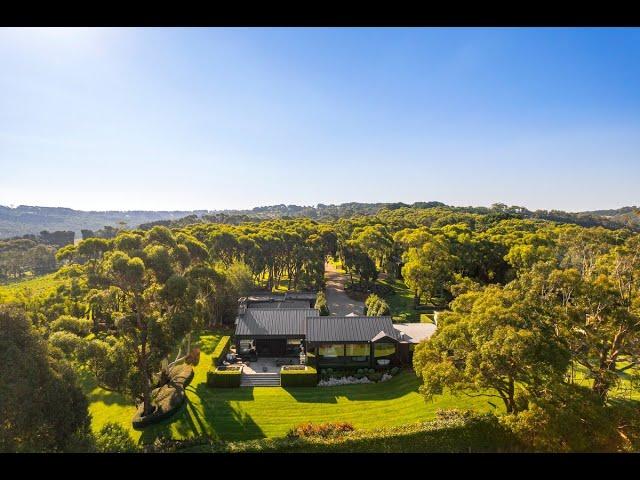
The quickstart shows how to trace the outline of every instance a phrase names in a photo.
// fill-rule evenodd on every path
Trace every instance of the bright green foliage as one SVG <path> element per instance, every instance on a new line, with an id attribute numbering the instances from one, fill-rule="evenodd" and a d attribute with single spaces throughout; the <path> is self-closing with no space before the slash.
<path id="1" fill-rule="evenodd" d="M 328 308 L 326 297 L 325 293 L 323 291 L 319 291 L 317 295 L 316 301 L 314 307 L 315 309 L 319 310 L 321 316 L 326 316 L 330 315 L 330 312 Z"/>
<path id="2" fill-rule="evenodd" d="M 390 315 L 390 310 L 389 306 L 382 298 L 375 294 L 370 294 L 367 298 L 365 302 L 365 315 L 370 316 L 383 316 Z"/>
<path id="3" fill-rule="evenodd" d="M 460 296 L 452 304 L 453 311 L 440 316 L 436 333 L 431 339 L 418 345 L 414 353 L 414 367 L 422 376 L 424 382 L 421 390 L 428 398 L 441 393 L 446 388 L 455 393 L 462 392 L 472 393 L 479 392 L 486 396 L 493 396 L 503 401 L 508 413 L 520 409 L 516 401 L 518 395 L 534 397 L 550 385 L 561 382 L 569 364 L 569 352 L 563 344 L 553 333 L 551 326 L 543 322 L 519 302 L 517 292 L 496 287 L 488 287 L 481 292 L 472 292 Z"/>

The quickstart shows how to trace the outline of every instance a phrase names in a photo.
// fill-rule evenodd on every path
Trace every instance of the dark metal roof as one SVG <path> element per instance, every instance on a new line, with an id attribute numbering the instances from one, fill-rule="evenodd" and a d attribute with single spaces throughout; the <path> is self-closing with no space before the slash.
<path id="1" fill-rule="evenodd" d="M 248 306 L 249 309 L 309 309 L 309 302 L 302 300 L 288 300 L 286 301 L 279 301 L 273 302 L 269 301 L 261 302 L 250 303 Z"/>
<path id="2" fill-rule="evenodd" d="M 396 340 L 398 339 L 398 332 L 394 329 L 392 320 L 390 316 L 374 317 L 361 316 L 351 317 L 339 317 L 328 316 L 324 317 L 307 318 L 307 330 L 306 340 L 312 342 L 347 342 L 351 341 L 360 342 L 371 341 L 382 331 L 389 337 Z"/>
<path id="3" fill-rule="evenodd" d="M 237 321 L 235 333 L 236 336 L 257 337 L 263 336 L 278 337 L 304 337 L 306 332 L 306 321 L 307 317 L 314 317 L 319 315 L 319 311 L 314 309 L 307 308 L 301 309 L 293 309 L 287 308 L 273 309 L 259 308 L 255 309 L 249 308 L 244 315 L 239 316 Z"/>

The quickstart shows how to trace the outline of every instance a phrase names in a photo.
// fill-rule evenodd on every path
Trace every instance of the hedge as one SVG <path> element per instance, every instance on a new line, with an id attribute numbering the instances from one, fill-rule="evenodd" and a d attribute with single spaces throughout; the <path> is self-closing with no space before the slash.
<path id="1" fill-rule="evenodd" d="M 225 356 L 228 352 L 231 345 L 231 336 L 223 336 L 214 350 L 212 354 L 212 364 L 215 366 L 219 365 L 224 360 Z"/>
<path id="2" fill-rule="evenodd" d="M 289 369 L 291 370 L 282 368 L 280 373 L 281 379 L 281 387 L 312 387 L 317 385 L 318 379 L 317 370 L 311 366 L 307 366 L 305 370 Z"/>
<path id="3" fill-rule="evenodd" d="M 209 387 L 220 388 L 234 388 L 240 386 L 241 376 L 241 369 L 235 370 L 223 370 L 218 369 L 214 370 L 207 371 L 207 384 Z"/>
<path id="4" fill-rule="evenodd" d="M 471 412 L 454 411 L 441 411 L 435 420 L 416 424 L 372 430 L 357 430 L 333 437 L 272 438 L 235 442 L 222 441 L 204 437 L 182 440 L 161 439 L 157 444 L 145 446 L 147 451 L 166 452 L 178 451 L 185 452 L 276 452 L 280 453 L 299 452 L 335 452 L 422 453 L 519 452 L 523 451 L 522 446 L 509 431 L 500 425 L 497 417 L 492 414 L 482 414 Z"/>

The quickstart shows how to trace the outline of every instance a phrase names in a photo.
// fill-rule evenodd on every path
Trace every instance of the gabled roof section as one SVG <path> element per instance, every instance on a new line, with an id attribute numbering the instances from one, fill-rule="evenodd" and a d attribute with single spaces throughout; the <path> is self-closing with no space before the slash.
<path id="1" fill-rule="evenodd" d="M 361 316 L 347 317 L 319 316 L 307 319 L 307 331 L 306 340 L 312 342 L 369 342 L 381 332 L 385 332 L 385 336 L 397 341 L 397 332 L 393 327 L 391 316 L 375 317 Z"/>
<path id="2" fill-rule="evenodd" d="M 395 337 L 388 334 L 383 331 L 381 331 L 371 339 L 371 342 L 374 343 L 383 340 L 387 339 L 391 339 L 393 341 L 398 341 Z"/>
<path id="3" fill-rule="evenodd" d="M 319 310 L 307 308 L 303 309 L 283 308 L 258 308 L 256 309 L 248 308 L 244 314 L 239 316 L 237 320 L 235 332 L 235 336 L 254 337 L 259 337 L 263 336 L 274 337 L 303 337 L 306 333 L 306 321 L 307 317 L 315 317 L 319 316 Z"/>

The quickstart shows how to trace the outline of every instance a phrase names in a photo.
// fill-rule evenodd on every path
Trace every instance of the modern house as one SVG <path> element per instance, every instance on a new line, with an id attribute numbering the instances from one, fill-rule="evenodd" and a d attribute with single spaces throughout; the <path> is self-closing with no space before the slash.
<path id="1" fill-rule="evenodd" d="M 394 324 L 390 316 L 373 317 L 365 316 L 320 316 L 318 310 L 308 307 L 314 300 L 306 293 L 307 297 L 272 298 L 278 296 L 253 296 L 240 299 L 239 312 L 236 323 L 235 338 L 236 345 L 240 352 L 254 349 L 258 357 L 298 357 L 301 351 L 315 354 L 317 366 L 321 368 L 366 368 L 410 364 L 414 345 L 431 336 L 435 330 L 435 324 Z M 302 302 L 308 302 L 306 308 L 302 308 Z"/>

